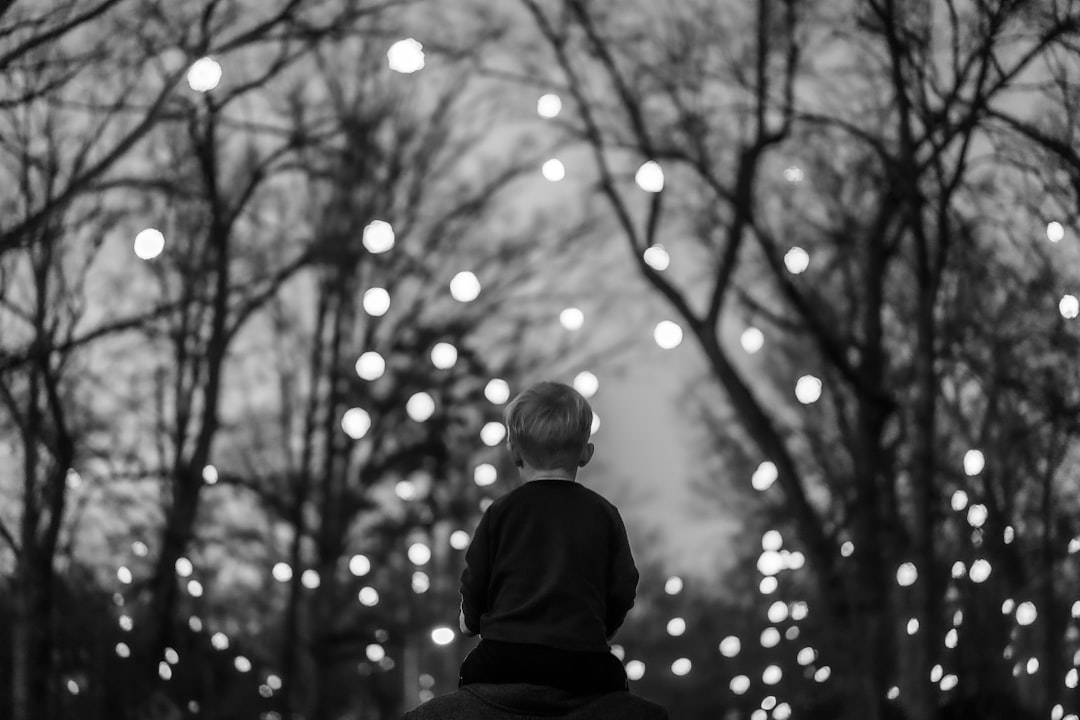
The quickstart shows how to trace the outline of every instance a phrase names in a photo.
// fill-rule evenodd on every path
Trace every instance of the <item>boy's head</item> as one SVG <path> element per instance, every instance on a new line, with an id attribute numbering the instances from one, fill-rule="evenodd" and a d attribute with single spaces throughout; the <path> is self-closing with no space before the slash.
<path id="1" fill-rule="evenodd" d="M 584 397 L 569 385 L 552 382 L 540 382 L 522 391 L 506 408 L 505 415 L 510 450 L 516 464 L 521 466 L 523 461 L 535 469 L 564 469 L 572 471 L 588 462 L 591 452 L 590 436 L 593 417 L 592 409 Z"/>

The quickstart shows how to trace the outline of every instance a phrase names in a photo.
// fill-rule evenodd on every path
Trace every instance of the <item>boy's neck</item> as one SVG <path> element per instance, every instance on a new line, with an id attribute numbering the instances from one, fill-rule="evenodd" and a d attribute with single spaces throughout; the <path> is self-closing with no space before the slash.
<path id="1" fill-rule="evenodd" d="M 527 465 L 520 469 L 521 478 L 525 483 L 540 480 L 559 480 L 571 482 L 576 482 L 576 470 L 572 471 L 560 468 L 554 469 L 540 469 L 532 468 Z"/>

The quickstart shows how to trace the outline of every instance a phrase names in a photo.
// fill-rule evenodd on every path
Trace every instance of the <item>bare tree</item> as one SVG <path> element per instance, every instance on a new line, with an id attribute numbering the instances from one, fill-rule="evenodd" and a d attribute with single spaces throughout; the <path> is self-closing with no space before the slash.
<path id="1" fill-rule="evenodd" d="M 761 457 L 775 465 L 783 508 L 793 521 L 814 573 L 825 619 L 847 638 L 831 662 L 861 717 L 884 717 L 892 687 L 912 717 L 933 717 L 939 694 L 926 680 L 942 661 L 952 558 L 941 544 L 945 479 L 958 467 L 942 421 L 942 356 L 959 341 L 946 333 L 941 314 L 951 307 L 947 287 L 972 269 L 957 259 L 961 248 L 987 233 L 978 215 L 1024 189 L 1024 176 L 989 152 L 1005 138 L 1073 163 L 1063 136 L 1027 125 L 1023 105 L 1048 93 L 1054 82 L 1047 63 L 1074 65 L 1079 8 L 1068 2 L 1048 5 L 866 2 L 644 5 L 636 2 L 601 8 L 575 0 L 547 3 L 523 0 L 522 6 L 557 72 L 522 67 L 526 82 L 551 82 L 572 105 L 565 130 L 591 150 L 598 188 L 644 277 L 688 327 Z M 782 356 L 763 371 L 740 357 L 731 334 L 747 321 L 762 325 Z M 629 178 L 644 161 L 660 163 L 664 190 L 643 197 Z M 815 379 L 824 381 L 824 397 L 806 409 L 788 399 L 796 371 L 809 375 L 800 399 L 815 401 Z M 645 250 L 664 242 L 674 258 L 671 273 L 653 266 Z M 679 251 L 708 269 L 690 276 L 675 272 Z M 918 582 L 898 589 L 896 570 L 908 561 L 918 570 Z M 1034 218 L 993 216 L 1013 229 Z M 1048 710 L 1058 691 L 1030 698 Z M 910 616 L 921 622 L 913 640 L 904 629 Z M 667 238 L 690 229 L 694 246 Z M 850 558 L 839 553 L 845 542 L 854 543 Z"/>

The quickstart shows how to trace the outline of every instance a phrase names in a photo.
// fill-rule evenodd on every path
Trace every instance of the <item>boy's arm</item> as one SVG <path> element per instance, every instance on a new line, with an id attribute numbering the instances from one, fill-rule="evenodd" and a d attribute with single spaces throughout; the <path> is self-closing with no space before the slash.
<path id="1" fill-rule="evenodd" d="M 606 629 L 609 641 L 622 624 L 629 610 L 633 607 L 639 575 L 630 548 L 625 526 L 620 515 L 616 510 L 614 514 L 613 543 L 613 551 L 608 583 Z"/>
<path id="2" fill-rule="evenodd" d="M 466 564 L 461 576 L 460 592 L 461 596 L 461 609 L 459 622 L 462 632 L 468 636 L 473 636 L 479 633 L 481 616 L 486 609 L 487 594 L 491 568 L 490 569 L 491 546 L 489 526 L 489 516 L 486 511 L 481 518 L 466 553 Z"/>

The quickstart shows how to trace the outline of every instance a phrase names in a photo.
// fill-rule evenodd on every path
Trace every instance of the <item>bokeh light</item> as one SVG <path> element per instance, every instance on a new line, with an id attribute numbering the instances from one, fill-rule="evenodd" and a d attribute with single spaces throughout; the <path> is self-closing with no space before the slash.
<path id="1" fill-rule="evenodd" d="M 386 367 L 386 360 L 377 352 L 371 350 L 360 355 L 355 364 L 355 372 L 362 380 L 373 381 L 379 379 L 385 373 Z"/>
<path id="2" fill-rule="evenodd" d="M 741 649 L 741 642 L 737 636 L 727 636 L 719 643 L 719 651 L 724 657 L 733 658 L 737 656 Z"/>
<path id="3" fill-rule="evenodd" d="M 395 246 L 396 237 L 393 228 L 388 222 L 381 220 L 373 220 L 364 227 L 362 234 L 362 244 L 371 254 L 381 254 L 390 250 Z"/>
<path id="4" fill-rule="evenodd" d="M 368 607 L 372 607 L 378 604 L 379 600 L 379 595 L 376 589 L 369 586 L 364 586 L 358 593 L 358 599 L 361 604 Z"/>
<path id="5" fill-rule="evenodd" d="M 986 581 L 990 576 L 992 569 L 990 562 L 983 558 L 979 558 L 972 563 L 969 572 L 969 576 L 972 581 L 976 583 L 981 583 Z"/>
<path id="6" fill-rule="evenodd" d="M 683 339 L 683 330 L 676 322 L 665 320 L 657 324 L 654 330 L 654 340 L 659 347 L 666 350 L 674 349 L 680 345 Z"/>
<path id="7" fill-rule="evenodd" d="M 180 576 L 180 578 L 190 578 L 191 573 L 194 569 L 194 567 L 189 559 L 185 557 L 178 557 L 174 566 L 176 569 L 176 574 Z"/>
<path id="8" fill-rule="evenodd" d="M 743 350 L 749 354 L 754 354 L 761 350 L 764 344 L 765 340 L 763 332 L 756 327 L 751 326 L 746 328 L 742 333 L 740 337 L 740 343 Z"/>
<path id="9" fill-rule="evenodd" d="M 690 659 L 683 657 L 684 658 L 679 658 L 672 663 L 671 672 L 677 676 L 685 676 L 692 670 L 692 663 Z"/>
<path id="10" fill-rule="evenodd" d="M 751 682 L 748 676 L 744 675 L 737 675 L 731 679 L 729 686 L 730 690 L 737 695 L 744 695 L 750 688 Z"/>
<path id="11" fill-rule="evenodd" d="M 565 165 L 560 160 L 553 158 L 546 161 L 542 164 L 541 171 L 544 178 L 551 182 L 558 182 L 564 179 L 566 175 Z"/>
<path id="12" fill-rule="evenodd" d="M 1026 601 L 1021 603 L 1017 606 L 1015 614 L 1016 620 L 1019 625 L 1026 626 L 1033 624 L 1038 616 L 1037 610 L 1034 604 L 1030 601 Z"/>
<path id="13" fill-rule="evenodd" d="M 820 398 L 822 390 L 822 383 L 820 379 L 811 375 L 804 375 L 797 380 L 795 391 L 796 397 L 800 403 L 807 404 L 811 404 L 815 402 Z"/>
<path id="14" fill-rule="evenodd" d="M 451 296 L 456 300 L 460 302 L 467 303 L 476 300 L 479 295 L 481 290 L 481 286 L 478 279 L 475 274 L 469 271 L 463 271 L 456 274 L 452 279 L 450 283 L 450 288 Z"/>
<path id="15" fill-rule="evenodd" d="M 435 345 L 431 352 L 431 360 L 433 365 L 438 369 L 443 370 L 452 368 L 456 363 L 458 359 L 458 350 L 454 345 L 446 342 L 440 342 Z"/>
<path id="16" fill-rule="evenodd" d="M 668 621 L 666 629 L 669 635 L 675 637 L 683 635 L 686 630 L 686 620 L 680 617 L 675 617 Z"/>
<path id="17" fill-rule="evenodd" d="M 657 193 L 663 190 L 665 181 L 664 174 L 662 169 L 659 164 L 653 161 L 647 161 L 640 166 L 635 175 L 635 181 L 639 188 L 647 192 Z"/>
<path id="18" fill-rule="evenodd" d="M 752 487 L 756 490 L 763 492 L 769 489 L 778 478 L 778 470 L 774 463 L 770 461 L 763 461 L 756 469 L 752 476 L 751 481 Z"/>
<path id="19" fill-rule="evenodd" d="M 444 626 L 434 628 L 431 632 L 431 637 L 433 642 L 439 646 L 446 646 L 453 642 L 456 636 L 455 632 L 451 628 Z"/>
<path id="20" fill-rule="evenodd" d="M 138 258 L 146 261 L 151 260 L 157 257 L 163 252 L 165 244 L 165 239 L 163 234 L 158 230 L 154 228 L 148 228 L 139 232 L 134 239 L 133 249 L 135 254 Z"/>
<path id="21" fill-rule="evenodd" d="M 372 422 L 369 413 L 361 408 L 354 407 L 346 411 L 343 415 L 341 423 L 342 428 L 347 435 L 354 440 L 358 440 L 364 437 L 370 429 Z"/>
<path id="22" fill-rule="evenodd" d="M 425 392 L 417 392 L 410 397 L 406 404 L 406 412 L 410 418 L 416 422 L 424 422 L 431 418 L 435 411 L 436 407 L 435 402 L 431 395 Z"/>
<path id="23" fill-rule="evenodd" d="M 410 545 L 407 552 L 409 559 L 413 564 L 421 566 L 429 562 L 431 558 L 431 551 L 427 544 L 418 542 Z"/>
<path id="24" fill-rule="evenodd" d="M 504 379 L 496 378 L 489 381 L 485 386 L 484 393 L 487 400 L 493 404 L 498 405 L 506 403 L 510 397 L 510 390 L 509 385 Z"/>
<path id="25" fill-rule="evenodd" d="M 204 57 L 197 60 L 191 65 L 186 74 L 186 80 L 191 90 L 202 93 L 208 92 L 218 87 L 223 75 L 222 67 L 217 61 L 209 57 Z"/>
<path id="26" fill-rule="evenodd" d="M 362 302 L 365 312 L 374 317 L 379 317 L 385 315 L 389 310 L 391 302 L 390 294 L 386 289 L 379 287 L 374 287 L 365 291 Z"/>
<path id="27" fill-rule="evenodd" d="M 1080 300 L 1075 296 L 1071 294 L 1065 294 L 1059 302 L 1059 311 L 1063 318 L 1071 320 L 1076 318 L 1080 312 Z"/>
<path id="28" fill-rule="evenodd" d="M 574 379 L 572 385 L 583 397 L 590 398 L 594 396 L 599 388 L 599 381 L 597 377 L 594 373 L 588 371 L 584 371 L 577 374 Z"/>
<path id="29" fill-rule="evenodd" d="M 579 308 L 571 307 L 561 311 L 559 316 L 560 324 L 566 329 L 572 331 L 580 330 L 584 323 L 584 314 Z"/>
<path id="30" fill-rule="evenodd" d="M 783 676 L 782 669 L 776 665 L 768 665 L 762 673 L 762 682 L 767 685 L 774 685 L 779 683 Z"/>
<path id="31" fill-rule="evenodd" d="M 670 256 L 667 250 L 661 244 L 656 244 L 646 249 L 643 254 L 643 259 L 645 263 L 655 270 L 660 271 L 665 271 L 670 265 Z"/>
<path id="32" fill-rule="evenodd" d="M 407 38 L 394 43 L 387 49 L 387 58 L 389 69 L 404 74 L 410 74 L 425 68 L 425 57 L 422 44 L 413 38 Z"/>
<path id="33" fill-rule="evenodd" d="M 282 583 L 290 581 L 293 575 L 292 567 L 287 562 L 277 562 L 272 568 L 271 573 L 274 579 Z"/>
<path id="34" fill-rule="evenodd" d="M 489 447 L 494 447 L 502 443 L 506 436 L 506 427 L 500 422 L 493 421 L 485 424 L 481 429 L 480 435 L 483 443 Z"/>
<path id="35" fill-rule="evenodd" d="M 348 566 L 351 574 L 357 577 L 361 577 L 369 573 L 372 567 L 369 558 L 362 554 L 355 554 L 350 558 Z"/>
<path id="36" fill-rule="evenodd" d="M 963 460 L 963 464 L 965 472 L 968 476 L 975 476 L 982 472 L 986 463 L 982 452 L 976 449 L 970 449 L 965 454 Z"/>
<path id="37" fill-rule="evenodd" d="M 900 565 L 897 570 L 896 575 L 897 584 L 901 586 L 909 586 L 915 583 L 918 577 L 918 572 L 916 566 L 910 562 L 905 562 Z"/>
<path id="38" fill-rule="evenodd" d="M 795 246 L 788 250 L 784 257 L 784 263 L 788 271 L 792 274 L 799 275 L 808 269 L 810 259 L 809 255 L 803 248 Z"/>
<path id="39" fill-rule="evenodd" d="M 1064 227 L 1060 222 L 1052 221 L 1048 223 L 1046 230 L 1046 235 L 1049 241 L 1053 243 L 1057 243 L 1064 239 L 1065 233 Z"/>
<path id="40" fill-rule="evenodd" d="M 468 532 L 459 529 L 455 531 L 450 535 L 449 542 L 452 548 L 456 550 L 465 550 L 468 546 L 470 542 L 470 536 Z"/>
<path id="41" fill-rule="evenodd" d="M 666 594 L 671 595 L 677 595 L 683 590 L 683 580 L 677 576 L 672 576 L 666 580 L 664 589 Z"/>
<path id="42" fill-rule="evenodd" d="M 640 680 L 644 675 L 646 667 L 644 663 L 638 660 L 632 660 L 626 664 L 625 669 L 629 680 L 634 681 Z"/>
<path id="43" fill-rule="evenodd" d="M 477 486 L 484 487 L 489 486 L 497 481 L 497 471 L 495 467 L 488 463 L 481 463 L 474 470 L 474 481 Z"/>
<path id="44" fill-rule="evenodd" d="M 558 116 L 562 109 L 562 102 L 559 96 L 553 93 L 548 93 L 541 96 L 537 101 L 537 113 L 541 118 L 550 119 Z"/>

